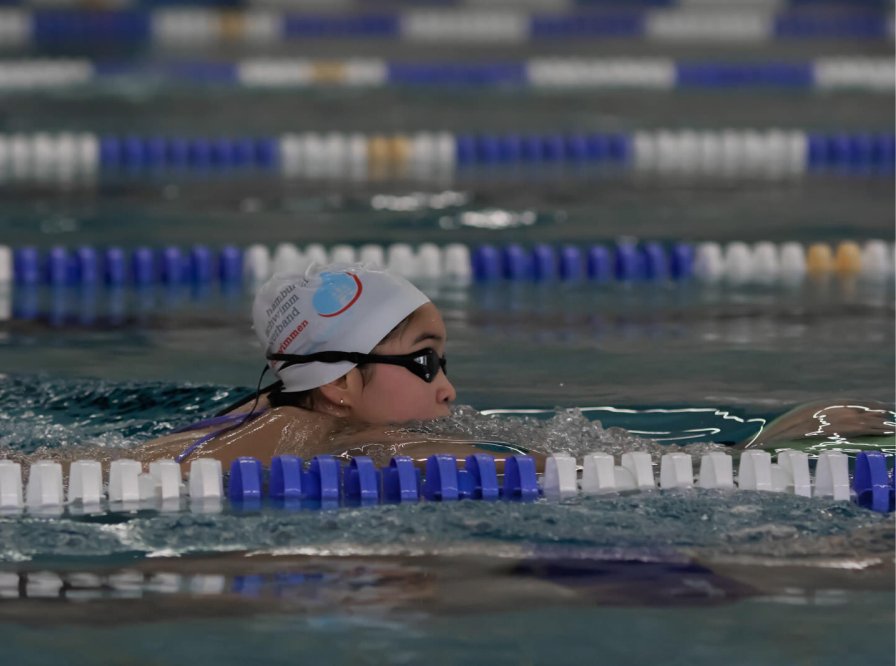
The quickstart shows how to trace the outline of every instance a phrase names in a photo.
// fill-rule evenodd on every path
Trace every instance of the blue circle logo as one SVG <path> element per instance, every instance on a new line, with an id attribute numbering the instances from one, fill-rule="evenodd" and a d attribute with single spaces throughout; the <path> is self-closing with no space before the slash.
<path id="1" fill-rule="evenodd" d="M 351 307 L 358 299 L 362 291 L 362 284 L 359 278 L 351 273 L 333 273 L 325 272 L 320 274 L 322 283 L 313 296 L 312 302 L 319 315 L 325 317 L 332 317 L 340 315 Z"/>

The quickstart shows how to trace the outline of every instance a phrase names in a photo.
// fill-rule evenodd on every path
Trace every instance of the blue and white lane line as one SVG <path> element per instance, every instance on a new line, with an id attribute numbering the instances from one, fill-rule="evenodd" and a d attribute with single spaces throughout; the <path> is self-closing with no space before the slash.
<path id="1" fill-rule="evenodd" d="M 32 290 L 44 286 L 56 288 L 150 288 L 156 285 L 207 287 L 214 285 L 235 289 L 259 284 L 276 272 L 302 273 L 312 263 L 353 263 L 358 261 L 382 266 L 409 279 L 420 282 L 441 281 L 454 284 L 501 282 L 587 282 L 597 285 L 618 282 L 666 283 L 693 279 L 709 283 L 773 285 L 798 283 L 808 276 L 854 278 L 883 283 L 893 277 L 894 246 L 881 240 L 843 241 L 834 246 L 821 242 L 804 245 L 798 242 L 712 243 L 637 241 L 630 239 L 606 243 L 552 245 L 543 243 L 468 246 L 460 243 L 411 245 L 405 243 L 325 246 L 314 243 L 299 247 L 291 243 L 281 243 L 272 249 L 259 243 L 243 248 L 227 245 L 218 248 L 199 243 L 186 248 L 170 244 L 159 247 L 82 246 L 71 248 L 57 245 L 44 250 L 33 246 L 8 247 L 0 244 L 0 285 Z"/>
<path id="2" fill-rule="evenodd" d="M 366 88 L 398 87 L 455 88 L 501 87 L 558 90 L 622 89 L 652 91 L 702 89 L 780 89 L 828 91 L 844 90 L 891 94 L 896 80 L 896 62 L 891 58 L 841 56 L 802 61 L 760 62 L 678 61 L 668 58 L 587 58 L 543 57 L 518 61 L 470 62 L 457 61 L 439 62 L 390 61 L 373 58 L 325 59 L 289 58 L 253 58 L 230 62 L 195 60 L 168 62 L 136 62 L 129 60 L 95 60 L 79 58 L 0 60 L 0 92 L 31 91 L 126 82 L 129 87 L 142 80 L 152 85 L 194 85 L 264 89 L 287 89 L 327 86 Z"/>
<path id="3" fill-rule="evenodd" d="M 306 508 L 468 500 L 493 501 L 502 500 L 533 501 L 543 497 L 551 501 L 576 496 L 638 491 L 710 489 L 729 492 L 742 491 L 774 492 L 837 501 L 850 501 L 884 514 L 894 510 L 894 480 L 883 452 L 861 452 L 856 456 L 854 473 L 850 479 L 848 455 L 827 450 L 818 456 L 813 475 L 807 453 L 794 450 L 779 451 L 775 462 L 766 450 L 742 451 L 735 475 L 733 458 L 722 450 L 703 455 L 696 475 L 691 454 L 671 452 L 660 457 L 658 484 L 649 452 L 625 452 L 618 460 L 602 451 L 586 454 L 580 462 L 571 455 L 556 452 L 547 458 L 543 474 L 537 474 L 534 458 L 522 454 L 506 458 L 502 475 L 497 474 L 495 459 L 485 454 L 470 455 L 460 466 L 452 455 L 433 455 L 427 459 L 424 471 L 417 469 L 409 456 L 394 456 L 386 467 L 377 468 L 369 457 L 357 456 L 345 465 L 331 455 L 316 456 L 307 463 L 297 456 L 276 456 L 267 470 L 257 458 L 243 457 L 233 461 L 225 483 L 221 461 L 201 457 L 188 465 L 185 483 L 180 464 L 170 460 L 151 462 L 147 473 L 137 460 L 121 459 L 110 462 L 105 490 L 102 465 L 96 460 L 78 460 L 71 463 L 68 487 L 64 486 L 61 464 L 47 459 L 30 464 L 27 483 L 23 487 L 21 463 L 0 459 L 0 514 L 27 512 L 47 516 L 61 516 L 67 507 L 71 514 L 151 508 L 163 511 L 183 511 L 187 499 L 201 512 L 222 511 L 224 499 L 238 507 L 269 502 L 271 507 Z"/>
<path id="4" fill-rule="evenodd" d="M 535 41 L 582 40 L 642 40 L 669 43 L 759 43 L 774 40 L 855 40 L 879 42 L 893 38 L 893 17 L 887 10 L 867 6 L 852 10 L 812 12 L 747 8 L 733 11 L 694 11 L 689 8 L 612 8 L 605 11 L 585 11 L 538 13 L 508 9 L 425 8 L 408 10 L 335 14 L 196 8 L 126 9 L 96 10 L 0 8 L 0 48 L 54 48 L 63 46 L 105 44 L 167 46 L 224 43 L 270 44 L 298 40 L 394 40 L 423 44 L 448 43 L 504 45 Z"/>
<path id="5" fill-rule="evenodd" d="M 0 134 L 0 185 L 22 181 L 93 181 L 104 177 L 153 178 L 169 172 L 204 178 L 222 174 L 269 173 L 291 178 L 363 181 L 449 179 L 485 168 L 524 176 L 526 171 L 515 171 L 515 167 L 601 167 L 615 172 L 677 177 L 789 179 L 818 174 L 842 176 L 892 176 L 896 162 L 896 139 L 892 132 L 807 132 L 799 130 L 660 130 L 619 133 L 571 133 L 521 134 L 425 132 L 385 135 L 308 132 L 265 137 L 235 137 L 107 135 L 68 133 Z"/>

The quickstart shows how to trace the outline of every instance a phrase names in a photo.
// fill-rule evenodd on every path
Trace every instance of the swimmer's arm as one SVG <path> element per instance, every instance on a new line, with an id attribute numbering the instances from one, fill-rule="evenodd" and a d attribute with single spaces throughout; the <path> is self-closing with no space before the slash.
<path id="1" fill-rule="evenodd" d="M 744 448 L 765 448 L 816 439 L 879 437 L 893 436 L 894 432 L 893 413 L 891 405 L 874 401 L 824 400 L 801 405 L 780 416 L 767 425 L 757 435 L 739 444 Z"/>

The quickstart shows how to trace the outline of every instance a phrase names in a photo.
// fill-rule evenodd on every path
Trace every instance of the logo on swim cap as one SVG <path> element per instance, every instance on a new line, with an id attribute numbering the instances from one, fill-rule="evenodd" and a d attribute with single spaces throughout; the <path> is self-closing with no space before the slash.
<path id="1" fill-rule="evenodd" d="M 362 284 L 360 280 L 355 274 L 344 272 L 336 273 L 324 272 L 319 275 L 322 283 L 312 297 L 312 302 L 319 315 L 323 317 L 332 317 L 342 314 L 356 302 L 362 292 Z"/>

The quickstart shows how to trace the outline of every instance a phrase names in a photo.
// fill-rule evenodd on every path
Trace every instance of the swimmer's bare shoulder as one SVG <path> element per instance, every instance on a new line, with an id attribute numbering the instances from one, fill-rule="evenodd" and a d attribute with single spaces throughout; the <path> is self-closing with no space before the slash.
<path id="1" fill-rule="evenodd" d="M 326 452 L 327 444 L 333 432 L 338 429 L 338 418 L 294 406 L 281 406 L 272 408 L 245 424 L 224 432 L 198 448 L 184 462 L 201 457 L 217 458 L 226 464 L 241 456 L 251 456 L 259 459 L 265 464 L 269 464 L 272 457 L 279 455 L 290 454 L 308 457 Z M 198 439 L 221 428 L 214 426 L 164 436 L 146 443 L 140 448 L 140 458 L 145 462 L 162 459 L 171 459 L 179 455 Z"/>
<path id="2" fill-rule="evenodd" d="M 333 416 L 293 406 L 283 406 L 270 409 L 248 423 L 214 438 L 193 452 L 184 462 L 201 457 L 216 458 L 226 465 L 240 456 L 253 456 L 268 466 L 272 458 L 279 455 L 296 455 L 307 460 L 317 455 L 329 454 L 345 458 L 360 455 L 370 456 L 377 465 L 385 466 L 393 455 L 407 455 L 422 465 L 429 456 L 436 454 L 449 454 L 461 459 L 474 453 L 487 453 L 495 458 L 500 469 L 507 456 L 525 453 L 535 455 L 538 468 L 543 466 L 542 456 L 508 445 L 484 444 L 479 442 L 449 437 L 442 437 L 394 426 L 352 426 Z M 141 446 L 139 458 L 144 462 L 174 458 L 198 439 L 215 429 L 205 428 L 164 436 Z"/>

